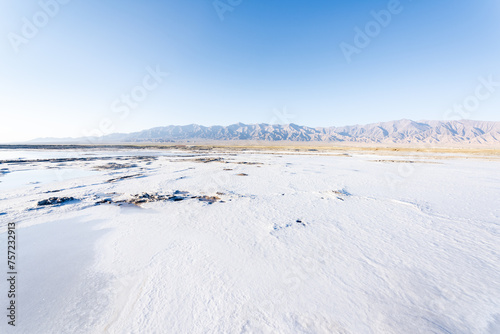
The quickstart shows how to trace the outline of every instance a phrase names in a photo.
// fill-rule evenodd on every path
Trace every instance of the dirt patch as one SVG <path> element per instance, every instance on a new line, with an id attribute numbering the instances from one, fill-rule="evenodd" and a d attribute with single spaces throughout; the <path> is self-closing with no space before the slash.
<path id="1" fill-rule="evenodd" d="M 195 196 L 191 198 L 197 199 L 203 202 L 207 202 L 208 204 L 212 204 L 216 202 L 221 200 L 220 197 L 216 196 L 210 196 L 205 195 L 201 196 Z"/>
<path id="2" fill-rule="evenodd" d="M 340 189 L 342 190 L 336 190 L 330 191 L 333 193 L 340 196 L 351 196 L 351 194 L 344 189 Z"/>
<path id="3" fill-rule="evenodd" d="M 353 195 L 351 195 L 351 194 L 344 189 L 339 189 L 341 190 L 334 190 L 323 192 L 322 193 L 326 195 L 326 197 L 334 198 L 339 200 L 341 201 L 345 201 L 345 198 Z M 324 197 L 321 198 L 324 199 Z"/>

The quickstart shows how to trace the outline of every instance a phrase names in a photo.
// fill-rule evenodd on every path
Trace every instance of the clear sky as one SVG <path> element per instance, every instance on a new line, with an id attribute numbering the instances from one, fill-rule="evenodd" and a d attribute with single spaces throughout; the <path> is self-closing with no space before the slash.
<path id="1" fill-rule="evenodd" d="M 70 0 L 12 1 L 2 0 L 0 6 L 0 142 L 26 140 L 38 137 L 77 137 L 86 135 L 136 131 L 157 126 L 190 124 L 225 125 L 236 123 L 294 123 L 311 126 L 336 126 L 402 119 L 455 119 L 500 120 L 500 0 L 417 0 L 367 1 L 311 0 L 307 1 L 279 0 L 166 0 L 160 1 Z"/>

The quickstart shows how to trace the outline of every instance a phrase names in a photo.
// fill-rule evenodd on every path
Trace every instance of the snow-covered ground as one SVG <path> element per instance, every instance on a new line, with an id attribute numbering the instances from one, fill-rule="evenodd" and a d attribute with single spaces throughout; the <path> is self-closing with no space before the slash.
<path id="1" fill-rule="evenodd" d="M 379 156 L 364 154 L 324 155 L 245 154 L 177 155 L 134 154 L 128 158 L 100 153 L 81 160 L 61 159 L 50 161 L 0 164 L 0 251 L 3 261 L 0 270 L 7 274 L 7 222 L 17 223 L 17 315 L 15 328 L 7 324 L 7 282 L 3 278 L 0 285 L 0 333 L 500 333 L 500 164 L 499 160 Z M 57 197 L 62 203 L 41 205 L 37 202 Z M 21 173 L 30 173 L 30 180 L 23 178 Z"/>

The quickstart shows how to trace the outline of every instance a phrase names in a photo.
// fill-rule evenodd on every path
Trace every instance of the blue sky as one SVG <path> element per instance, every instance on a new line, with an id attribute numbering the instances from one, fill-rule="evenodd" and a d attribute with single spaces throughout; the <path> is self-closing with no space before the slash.
<path id="1" fill-rule="evenodd" d="M 499 0 L 457 1 L 406 0 L 378 1 L 292 1 L 220 0 L 174 0 L 156 1 L 26 0 L 0 2 L 0 114 L 0 142 L 31 139 L 37 137 L 73 137 L 132 131 L 172 124 L 226 125 L 238 122 L 251 123 L 294 123 L 312 126 L 329 126 L 367 123 L 405 118 L 415 119 L 456 119 L 463 118 L 500 121 L 500 6 Z M 356 53 L 345 53 L 346 45 Z"/>

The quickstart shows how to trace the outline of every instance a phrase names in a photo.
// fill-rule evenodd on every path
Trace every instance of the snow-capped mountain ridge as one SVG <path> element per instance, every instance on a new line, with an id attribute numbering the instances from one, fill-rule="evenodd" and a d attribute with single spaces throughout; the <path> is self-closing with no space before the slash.
<path id="1" fill-rule="evenodd" d="M 342 142 L 387 143 L 468 143 L 482 144 L 500 143 L 500 122 L 474 121 L 470 120 L 452 121 L 423 121 L 417 122 L 409 120 L 393 121 L 369 124 L 338 127 L 311 127 L 294 124 L 275 125 L 265 124 L 247 124 L 239 123 L 227 126 L 204 126 L 193 124 L 182 126 L 172 126 L 158 127 L 138 132 L 127 134 L 105 136 L 104 140 L 115 140 L 131 142 L 203 140 L 253 140 L 276 141 L 319 141 Z"/>
<path id="2" fill-rule="evenodd" d="M 172 142 L 195 141 L 281 141 L 304 142 L 314 141 L 323 142 L 331 142 L 387 144 L 417 144 L 421 143 L 436 144 L 453 144 L 500 145 L 500 122 L 467 120 L 453 121 L 415 121 L 405 119 L 401 120 L 360 125 L 333 127 L 311 127 L 294 124 L 286 124 L 272 125 L 263 123 L 259 124 L 248 124 L 238 123 L 226 126 L 204 126 L 196 124 L 191 124 L 182 126 L 174 125 L 153 128 L 133 133 L 115 133 L 101 137 L 89 137 L 57 139 L 53 138 L 39 139 L 32 141 L 37 143 L 60 142 L 89 142 L 112 143 L 139 142 Z"/>

